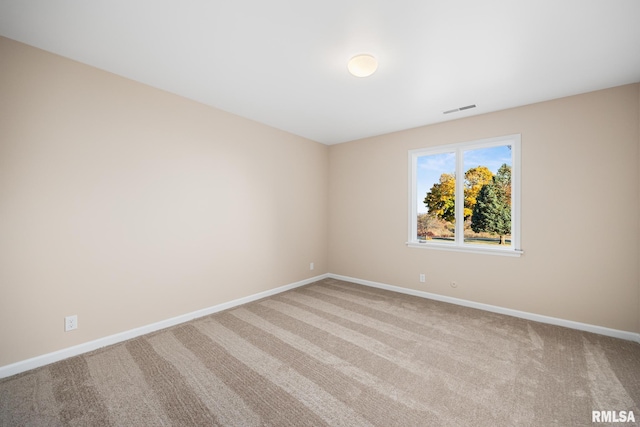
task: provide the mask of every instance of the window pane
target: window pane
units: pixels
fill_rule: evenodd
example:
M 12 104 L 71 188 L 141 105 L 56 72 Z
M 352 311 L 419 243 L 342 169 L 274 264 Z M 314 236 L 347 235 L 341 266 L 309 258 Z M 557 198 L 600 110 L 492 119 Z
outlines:
M 455 231 L 455 152 L 438 154 L 421 156 L 417 157 L 417 168 L 416 172 L 417 184 L 417 240 L 454 241 Z
M 511 246 L 511 201 L 512 187 L 511 183 L 512 157 L 510 144 L 509 145 L 463 151 L 463 158 L 465 178 L 464 189 L 464 242 L 470 244 Z

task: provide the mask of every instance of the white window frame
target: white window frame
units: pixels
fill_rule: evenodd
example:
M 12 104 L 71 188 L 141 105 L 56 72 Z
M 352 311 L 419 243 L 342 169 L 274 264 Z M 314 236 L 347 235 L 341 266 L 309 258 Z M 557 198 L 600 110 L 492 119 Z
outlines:
M 421 248 L 509 256 L 520 256 L 524 253 L 521 246 L 521 134 L 503 136 L 459 143 L 443 145 L 409 151 L 409 237 L 406 243 L 409 248 Z M 422 156 L 449 153 L 455 153 L 456 159 L 456 177 L 464 177 L 464 166 L 463 151 L 493 147 L 511 145 L 512 167 L 511 183 L 512 187 L 511 220 L 511 245 L 507 247 L 486 246 L 464 242 L 464 221 L 457 220 L 464 216 L 464 179 L 456 179 L 456 208 L 455 241 L 449 242 L 422 240 L 417 240 L 417 209 L 418 205 L 417 192 L 417 159 Z

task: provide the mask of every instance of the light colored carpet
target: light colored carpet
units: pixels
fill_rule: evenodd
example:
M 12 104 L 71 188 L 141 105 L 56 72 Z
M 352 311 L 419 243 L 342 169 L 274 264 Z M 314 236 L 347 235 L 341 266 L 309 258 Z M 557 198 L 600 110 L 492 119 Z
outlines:
M 326 280 L 8 378 L 0 381 L 0 426 L 214 426 L 576 426 L 591 425 L 592 410 L 632 411 L 640 422 L 640 344 L 362 286 L 332 279 Z

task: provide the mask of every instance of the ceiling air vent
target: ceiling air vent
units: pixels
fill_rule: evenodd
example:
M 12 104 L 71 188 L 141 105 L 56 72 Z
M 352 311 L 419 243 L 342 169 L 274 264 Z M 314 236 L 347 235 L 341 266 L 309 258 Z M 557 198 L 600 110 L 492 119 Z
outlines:
M 453 109 L 452 110 L 444 111 L 443 114 L 448 114 L 452 113 L 466 110 L 471 109 L 476 107 L 475 103 L 471 105 L 469 105 Z

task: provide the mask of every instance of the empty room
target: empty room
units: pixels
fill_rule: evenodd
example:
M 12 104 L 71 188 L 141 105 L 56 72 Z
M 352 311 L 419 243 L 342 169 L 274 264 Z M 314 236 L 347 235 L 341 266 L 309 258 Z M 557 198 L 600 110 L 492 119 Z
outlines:
M 219 0 L 155 1 L 1 0 L 0 5 L 0 426 L 535 426 L 640 425 L 640 2 L 636 0 L 498 1 L 223 1 Z

